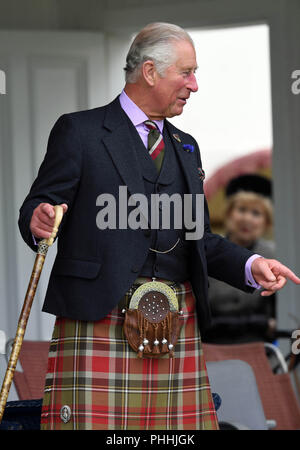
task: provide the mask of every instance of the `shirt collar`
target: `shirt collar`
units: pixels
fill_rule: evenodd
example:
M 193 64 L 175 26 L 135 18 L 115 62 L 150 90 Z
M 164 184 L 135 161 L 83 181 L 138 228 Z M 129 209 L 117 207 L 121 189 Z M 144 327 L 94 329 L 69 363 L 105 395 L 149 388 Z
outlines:
M 131 100 L 125 92 L 124 90 L 123 90 L 119 98 L 122 109 L 123 109 L 130 119 L 135 127 L 142 124 L 144 121 L 149 120 L 149 119 L 145 113 Z M 163 132 L 164 120 L 154 120 L 154 121 L 157 125 L 159 130 L 161 133 Z

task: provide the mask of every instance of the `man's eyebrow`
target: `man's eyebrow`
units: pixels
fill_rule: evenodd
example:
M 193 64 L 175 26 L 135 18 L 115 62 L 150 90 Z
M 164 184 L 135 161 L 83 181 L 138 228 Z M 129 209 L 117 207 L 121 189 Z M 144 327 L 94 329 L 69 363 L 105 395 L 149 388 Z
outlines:
M 187 71 L 193 71 L 195 73 L 198 69 L 198 65 L 195 67 L 189 67 L 191 66 L 182 69 L 182 70 Z
M 192 66 L 188 65 L 190 66 L 185 65 L 187 66 L 177 66 L 177 70 L 181 72 L 191 72 L 195 73 L 197 71 L 198 67 L 198 65 L 194 66 Z

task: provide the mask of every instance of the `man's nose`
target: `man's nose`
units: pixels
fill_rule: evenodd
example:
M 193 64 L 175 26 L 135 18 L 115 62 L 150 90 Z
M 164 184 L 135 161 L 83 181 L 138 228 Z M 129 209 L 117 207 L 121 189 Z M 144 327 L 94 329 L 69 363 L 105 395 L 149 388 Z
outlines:
M 197 92 L 198 90 L 198 86 L 196 78 L 194 73 L 193 73 L 191 74 L 190 74 L 187 86 L 188 90 L 189 89 L 193 92 Z

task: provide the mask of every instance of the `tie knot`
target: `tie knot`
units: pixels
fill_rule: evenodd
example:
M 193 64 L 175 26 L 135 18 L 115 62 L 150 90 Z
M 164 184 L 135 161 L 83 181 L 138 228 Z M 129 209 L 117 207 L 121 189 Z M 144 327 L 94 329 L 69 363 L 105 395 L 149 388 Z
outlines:
M 150 130 L 157 130 L 157 125 L 155 124 L 156 123 L 150 120 L 145 120 L 147 121 L 144 121 L 145 126 Z
M 160 171 L 161 165 L 163 160 L 165 147 L 162 135 L 159 130 L 157 126 L 154 122 L 149 120 L 144 121 L 145 126 L 149 129 L 148 138 L 148 144 L 147 146 L 149 154 L 154 162 L 157 169 Z

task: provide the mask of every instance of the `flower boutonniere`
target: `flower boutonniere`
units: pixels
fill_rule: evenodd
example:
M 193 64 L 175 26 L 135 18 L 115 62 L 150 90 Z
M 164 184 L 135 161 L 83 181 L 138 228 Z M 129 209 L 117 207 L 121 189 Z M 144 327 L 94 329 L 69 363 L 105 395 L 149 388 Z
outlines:
M 194 148 L 195 149 L 193 145 L 188 144 L 184 144 L 183 147 L 184 150 L 189 153 L 192 152 L 194 152 Z

